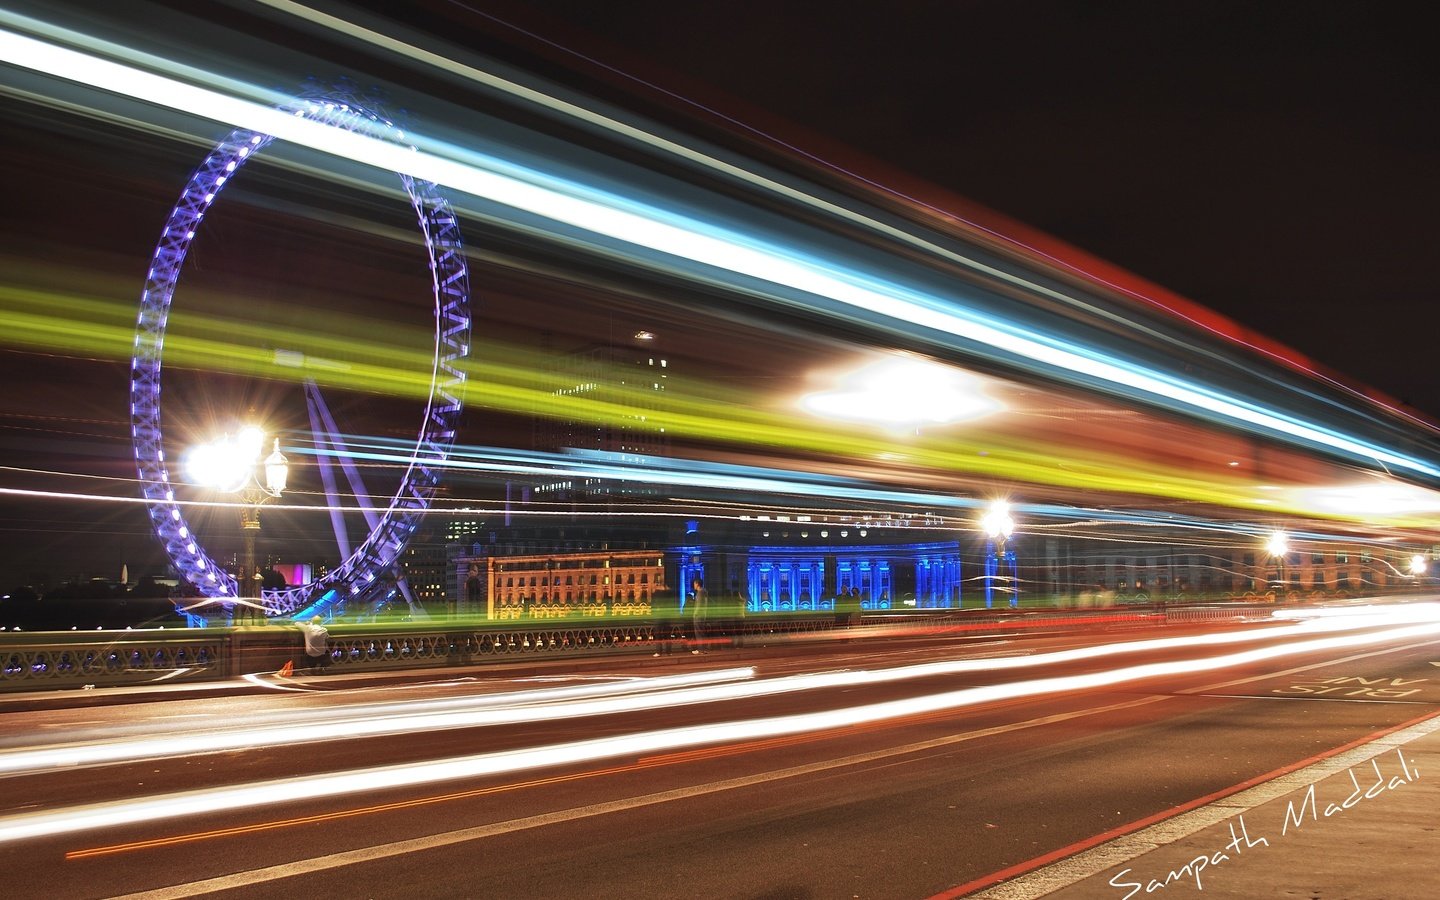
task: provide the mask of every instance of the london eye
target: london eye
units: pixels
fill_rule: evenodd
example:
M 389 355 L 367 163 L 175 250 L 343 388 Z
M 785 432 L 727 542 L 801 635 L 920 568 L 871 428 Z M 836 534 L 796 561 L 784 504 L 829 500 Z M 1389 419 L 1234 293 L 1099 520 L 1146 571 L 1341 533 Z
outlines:
M 393 492 L 365 512 L 366 535 L 352 545 L 337 514 L 331 516 L 342 561 L 309 583 L 257 592 L 266 617 L 306 616 L 384 600 L 395 588 L 401 553 L 431 503 L 453 443 L 463 406 L 464 373 L 460 367 L 470 348 L 469 278 L 459 227 L 449 203 L 434 184 L 400 174 L 403 188 L 415 213 L 428 261 L 434 305 L 433 364 L 429 369 L 423 419 Z M 239 128 L 220 141 L 194 171 L 169 215 L 155 249 L 142 293 L 130 372 L 130 417 L 135 464 L 153 528 L 177 573 L 228 618 L 250 590 L 207 551 L 186 515 L 187 503 L 177 497 L 177 483 L 182 483 L 174 441 L 166 442 L 162 409 L 163 351 L 173 298 L 188 254 L 204 220 L 221 193 L 245 164 L 273 142 L 270 135 Z M 402 128 L 358 99 L 327 93 L 291 101 L 279 107 L 294 116 L 373 139 L 407 146 Z M 357 477 L 317 386 L 308 384 L 307 396 L 314 447 L 330 447 L 328 467 L 340 462 L 356 487 Z M 333 511 L 341 501 L 328 468 L 325 479 L 327 505 Z M 190 624 L 207 624 L 208 616 L 189 610 Z

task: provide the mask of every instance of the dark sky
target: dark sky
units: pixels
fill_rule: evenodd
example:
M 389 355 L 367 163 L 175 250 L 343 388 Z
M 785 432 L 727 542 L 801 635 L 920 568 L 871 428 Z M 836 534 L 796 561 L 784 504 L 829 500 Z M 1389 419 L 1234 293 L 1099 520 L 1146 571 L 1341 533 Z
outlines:
M 1430 260 L 1440 239 L 1440 128 L 1432 111 L 1436 86 L 1432 42 L 1403 4 L 1203 2 L 998 2 L 774 3 L 681 4 L 657 0 L 512 2 L 442 0 L 421 4 L 457 25 L 474 24 L 480 48 L 501 36 L 534 50 L 540 44 L 498 23 L 514 25 L 561 47 L 552 58 L 595 73 L 571 51 L 786 137 L 828 159 L 843 160 L 850 147 L 905 176 L 917 177 L 1027 223 L 1267 334 L 1323 364 L 1439 416 L 1430 356 L 1440 314 Z M 463 28 L 446 29 L 447 38 L 465 41 Z

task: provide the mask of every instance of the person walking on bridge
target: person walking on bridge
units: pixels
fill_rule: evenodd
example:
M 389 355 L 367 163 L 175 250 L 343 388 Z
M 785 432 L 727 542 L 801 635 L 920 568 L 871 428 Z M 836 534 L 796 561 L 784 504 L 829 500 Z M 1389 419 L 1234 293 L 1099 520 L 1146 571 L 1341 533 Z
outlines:
M 708 594 L 700 577 L 692 580 L 688 611 L 690 615 L 692 624 L 691 631 L 692 636 L 691 653 L 697 655 L 702 653 L 705 634 L 705 620 L 708 614 Z

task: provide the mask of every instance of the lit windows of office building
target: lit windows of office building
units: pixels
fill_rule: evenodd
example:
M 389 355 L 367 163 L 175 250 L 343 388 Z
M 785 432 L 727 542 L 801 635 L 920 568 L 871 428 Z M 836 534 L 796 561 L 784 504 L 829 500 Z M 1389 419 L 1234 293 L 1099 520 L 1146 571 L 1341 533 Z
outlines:
M 486 523 L 477 515 L 468 514 L 463 510 L 444 520 L 444 542 L 448 545 L 470 545 L 481 535 Z
M 616 462 L 631 463 L 670 454 L 670 441 L 662 422 L 662 396 L 666 390 L 672 362 L 664 353 L 654 332 L 636 331 L 626 343 L 595 344 L 551 357 L 556 386 L 552 394 L 567 401 L 573 415 L 539 419 L 535 432 L 537 449 L 550 451 L 577 450 L 608 454 Z M 558 480 L 534 485 L 535 496 L 556 499 L 603 495 L 622 497 L 642 497 L 657 493 L 654 486 L 594 478 Z

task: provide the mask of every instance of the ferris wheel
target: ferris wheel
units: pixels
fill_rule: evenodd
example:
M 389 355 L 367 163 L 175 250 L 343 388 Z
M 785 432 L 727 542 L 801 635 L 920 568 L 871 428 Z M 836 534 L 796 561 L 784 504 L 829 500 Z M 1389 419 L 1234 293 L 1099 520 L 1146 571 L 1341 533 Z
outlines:
M 367 535 L 354 546 L 338 531 L 336 536 L 343 560 L 320 579 L 302 586 L 260 592 L 266 617 L 306 616 L 383 599 L 394 587 L 400 555 L 428 509 L 452 447 L 463 406 L 464 373 L 460 367 L 470 348 L 470 327 L 468 271 L 456 216 L 436 185 L 399 174 L 420 228 L 428 258 L 434 304 L 434 353 L 423 420 L 412 449 L 406 453 L 398 486 L 386 502 L 366 511 Z M 221 192 L 245 164 L 269 144 L 273 137 L 241 128 L 218 143 L 192 175 L 170 213 L 154 253 L 141 298 L 130 376 L 132 440 L 138 475 L 154 530 L 177 572 L 229 616 L 245 592 L 233 576 L 207 553 L 177 502 L 175 460 L 167 459 L 162 424 L 162 351 L 173 297 L 187 254 L 203 220 Z M 330 126 L 407 146 L 402 129 L 353 98 L 329 92 L 313 97 L 300 97 L 279 106 L 280 110 Z M 312 384 L 306 389 L 316 446 L 339 447 L 333 421 Z M 208 624 L 204 613 L 186 612 L 192 625 Z M 327 479 L 327 499 L 333 510 L 337 501 Z

